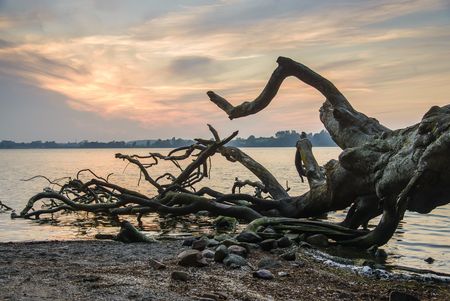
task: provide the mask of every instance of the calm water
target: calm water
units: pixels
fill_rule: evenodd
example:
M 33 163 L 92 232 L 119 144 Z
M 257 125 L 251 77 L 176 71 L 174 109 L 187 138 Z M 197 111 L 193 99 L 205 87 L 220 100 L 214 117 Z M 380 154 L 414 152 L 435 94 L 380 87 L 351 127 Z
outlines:
M 0 150 L 0 200 L 4 202 L 18 211 L 22 209 L 30 196 L 40 191 L 47 185 L 46 181 L 39 179 L 29 182 L 23 182 L 22 179 L 41 174 L 51 178 L 59 178 L 65 176 L 73 176 L 79 169 L 90 168 L 98 174 L 104 176 L 112 172 L 111 181 L 148 194 L 154 194 L 154 190 L 143 182 L 137 187 L 138 171 L 134 166 L 128 166 L 122 161 L 114 158 L 115 152 L 145 154 L 146 150 L 140 149 L 130 149 L 116 150 L 108 149 L 74 150 Z M 450 205 L 435 209 L 431 214 L 424 215 L 408 212 L 403 222 L 391 242 L 385 247 L 390 254 L 388 263 L 403 265 L 449 273 L 450 269 L 450 230 L 449 226 L 450 216 Z M 107 220 L 91 220 L 83 213 L 61 218 L 57 224 L 42 223 L 22 219 L 11 220 L 8 214 L 0 214 L 0 241 L 48 240 L 61 239 L 90 239 L 97 233 L 116 233 L 117 228 L 111 226 Z M 308 190 L 308 185 L 300 182 L 293 163 L 295 148 L 250 148 L 244 150 L 269 169 L 283 185 L 289 185 L 291 195 L 298 195 Z M 211 179 L 204 181 L 202 185 L 213 187 L 220 191 L 231 191 L 235 175 L 242 179 L 255 179 L 246 169 L 237 164 L 232 164 L 216 154 L 213 158 L 213 163 Z M 339 148 L 315 148 L 314 152 L 320 164 L 337 157 L 340 152 Z M 151 215 L 144 220 L 144 229 L 150 233 L 158 233 L 168 225 L 160 225 L 158 215 Z M 151 174 L 156 175 L 168 170 L 176 171 L 174 167 L 167 165 L 156 166 Z M 339 211 L 331 218 L 340 220 L 345 214 Z M 431 265 L 423 261 L 430 256 L 437 260 Z M 151 151 L 166 153 L 168 149 L 154 150 Z M 182 226 L 178 225 L 176 231 L 183 231 Z M 196 231 L 195 227 L 188 230 Z

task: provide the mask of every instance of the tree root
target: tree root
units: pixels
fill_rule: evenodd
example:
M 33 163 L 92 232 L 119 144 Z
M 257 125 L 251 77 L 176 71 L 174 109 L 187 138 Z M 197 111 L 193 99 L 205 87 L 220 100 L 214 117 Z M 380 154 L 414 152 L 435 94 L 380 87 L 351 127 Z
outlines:
M 263 227 L 270 226 L 280 232 L 303 233 L 307 235 L 321 233 L 341 244 L 365 248 L 386 243 L 393 235 L 406 210 L 410 210 L 425 213 L 450 201 L 450 105 L 442 107 L 432 107 L 424 116 L 420 123 L 404 129 L 392 131 L 375 120 L 355 110 L 344 96 L 331 82 L 302 64 L 280 56 L 277 61 L 278 65 L 260 95 L 252 101 L 235 106 L 211 90 L 207 93 L 211 101 L 224 111 L 230 119 L 239 118 L 257 113 L 267 107 L 276 95 L 285 78 L 293 76 L 318 90 L 326 99 L 320 110 L 320 119 L 334 140 L 343 150 L 338 160 L 332 160 L 323 166 L 319 166 L 313 154 L 311 142 L 303 135 L 296 145 L 295 166 L 302 182 L 306 176 L 310 190 L 301 196 L 290 196 L 287 191 L 267 169 L 240 149 L 225 145 L 239 133 L 237 131 L 223 140 L 212 126 L 208 125 L 214 139 L 196 139 L 193 145 L 176 149 L 167 154 L 151 153 L 145 156 L 116 154 L 116 158 L 121 159 L 139 168 L 141 178 L 154 187 L 157 192 L 156 196 L 147 196 L 109 182 L 109 175 L 105 178 L 100 177 L 90 170 L 81 170 L 74 179 L 69 178 L 64 184 L 39 175 L 33 178 L 45 178 L 56 189 L 48 188 L 32 197 L 20 214 L 11 214 L 15 218 L 38 218 L 42 215 L 65 211 L 82 211 L 112 215 L 137 215 L 139 220 L 145 214 L 152 212 L 175 216 L 193 214 L 205 210 L 214 215 L 235 217 L 248 223 L 247 230 L 256 232 Z M 197 189 L 197 185 L 206 177 L 210 177 L 211 157 L 216 154 L 224 156 L 228 161 L 240 163 L 257 177 L 258 181 L 242 181 L 236 180 L 231 193 L 218 192 L 208 187 Z M 304 219 L 344 208 L 350 208 L 344 221 L 339 224 Z M 179 174 L 165 173 L 155 176 L 150 169 L 161 161 L 169 161 L 179 170 Z M 137 230 L 122 222 L 122 234 L 129 241 L 144 239 L 133 236 Z M 365 231 L 368 221 L 381 214 L 381 220 L 372 231 Z M 239 189 L 247 184 L 255 188 L 255 195 L 241 194 Z M 94 177 L 85 183 L 79 179 L 80 172 L 88 172 Z M 180 162 L 184 160 L 192 160 L 184 169 Z M 41 202 L 41 207 L 35 210 L 37 202 Z M 267 193 L 269 197 L 263 198 L 262 193 Z

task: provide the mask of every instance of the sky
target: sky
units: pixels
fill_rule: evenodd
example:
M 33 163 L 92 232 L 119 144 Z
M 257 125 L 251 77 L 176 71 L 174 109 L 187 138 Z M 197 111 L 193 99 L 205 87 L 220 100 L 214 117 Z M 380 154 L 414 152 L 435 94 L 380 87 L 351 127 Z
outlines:
M 293 78 L 287 79 L 270 106 L 256 115 L 230 121 L 226 114 L 209 101 L 205 91 L 213 90 L 235 104 L 252 100 L 259 94 L 276 66 L 276 58 L 281 55 L 303 63 L 332 81 L 344 94 L 357 110 L 376 118 L 387 127 L 394 129 L 416 124 L 432 105 L 447 105 L 450 99 L 450 0 L 308 1 L 292 0 L 152 1 L 84 0 L 52 1 L 0 0 L 0 140 L 30 141 L 34 140 L 79 141 L 84 139 L 103 141 L 183 137 L 181 138 L 210 137 L 206 124 L 210 123 L 224 136 L 239 129 L 239 136 L 270 136 L 280 129 L 313 132 L 323 130 L 318 111 L 324 99 L 317 91 Z

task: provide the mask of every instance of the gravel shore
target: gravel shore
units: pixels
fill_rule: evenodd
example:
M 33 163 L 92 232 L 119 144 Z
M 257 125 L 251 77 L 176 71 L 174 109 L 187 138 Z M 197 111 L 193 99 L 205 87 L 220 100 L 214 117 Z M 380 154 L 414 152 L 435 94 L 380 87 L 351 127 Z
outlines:
M 222 264 L 210 261 L 208 266 L 200 268 L 191 268 L 179 266 L 175 256 L 188 247 L 183 247 L 181 241 L 166 241 L 150 244 L 141 243 L 125 244 L 113 241 L 93 241 L 58 241 L 7 243 L 0 243 L 0 300 L 388 300 L 392 291 L 403 292 L 413 295 L 421 300 L 450 300 L 450 289 L 448 284 L 437 284 L 414 281 L 382 280 L 360 276 L 348 271 L 331 267 L 314 261 L 306 256 L 295 262 L 281 260 L 275 255 L 260 251 L 252 251 L 248 259 L 250 265 L 240 269 L 229 269 Z M 279 261 L 282 265 L 270 270 L 276 277 L 270 281 L 252 277 L 253 268 L 263 256 Z M 175 270 L 188 273 L 188 281 L 171 280 L 171 275 Z M 166 266 L 160 270 L 150 265 L 150 258 L 160 261 Z

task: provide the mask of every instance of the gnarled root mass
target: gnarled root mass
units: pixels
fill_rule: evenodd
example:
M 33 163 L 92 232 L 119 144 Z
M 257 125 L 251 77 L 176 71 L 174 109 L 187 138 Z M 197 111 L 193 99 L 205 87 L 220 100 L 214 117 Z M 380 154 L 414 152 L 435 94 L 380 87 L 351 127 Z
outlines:
M 176 149 L 165 155 L 154 153 L 144 156 L 116 154 L 117 158 L 139 167 L 141 177 L 157 190 L 156 196 L 148 196 L 114 184 L 88 170 L 94 177 L 90 181 L 82 182 L 78 176 L 61 185 L 47 179 L 52 185 L 59 185 L 59 190 L 48 189 L 32 197 L 25 208 L 18 214 L 12 213 L 13 217 L 29 218 L 61 211 L 85 211 L 113 215 L 137 215 L 138 219 L 144 214 L 152 212 L 175 216 L 185 215 L 206 210 L 212 214 L 234 217 L 249 223 L 247 230 L 256 231 L 262 227 L 270 226 L 279 231 L 310 234 L 321 233 L 341 244 L 365 248 L 375 245 L 383 245 L 391 238 L 406 210 L 427 213 L 437 207 L 448 203 L 450 198 L 450 105 L 442 107 L 434 106 L 426 113 L 420 123 L 401 130 L 390 130 L 377 121 L 355 110 L 341 92 L 329 81 L 307 67 L 288 58 L 281 57 L 277 60 L 278 65 L 261 94 L 254 100 L 234 106 L 224 98 L 211 91 L 207 93 L 210 99 L 232 119 L 255 114 L 268 106 L 277 93 L 284 79 L 293 76 L 316 89 L 326 98 L 320 110 L 320 119 L 334 140 L 343 150 L 338 160 L 332 160 L 320 167 L 314 157 L 311 144 L 305 137 L 298 141 L 296 148 L 295 165 L 302 180 L 306 176 L 310 190 L 301 196 L 290 196 L 287 191 L 267 169 L 238 148 L 225 145 L 237 135 L 237 131 L 223 140 L 213 127 L 209 125 L 213 140 L 197 139 L 193 145 Z M 197 189 L 199 183 L 210 174 L 210 157 L 218 153 L 231 162 L 239 162 L 257 177 L 258 181 L 236 180 L 231 193 L 218 192 L 208 187 Z M 339 224 L 335 224 L 307 219 L 329 212 L 349 208 L 346 218 Z M 180 174 L 165 173 L 154 178 L 149 171 L 161 160 L 172 162 L 179 170 Z M 369 221 L 378 215 L 382 215 L 379 224 L 371 231 L 365 230 Z M 240 188 L 247 185 L 255 187 L 255 195 L 240 193 Z M 37 202 L 46 200 L 39 210 L 33 209 Z M 184 169 L 180 161 L 193 160 Z

